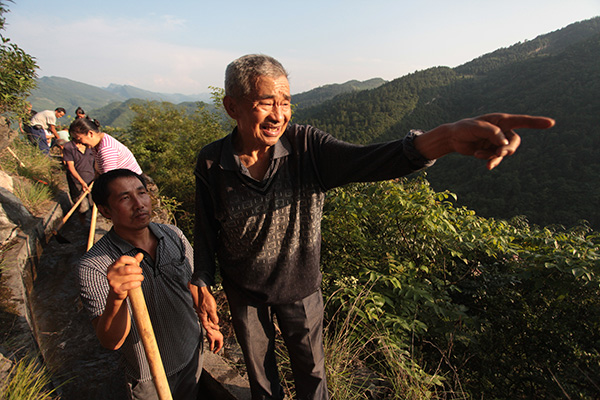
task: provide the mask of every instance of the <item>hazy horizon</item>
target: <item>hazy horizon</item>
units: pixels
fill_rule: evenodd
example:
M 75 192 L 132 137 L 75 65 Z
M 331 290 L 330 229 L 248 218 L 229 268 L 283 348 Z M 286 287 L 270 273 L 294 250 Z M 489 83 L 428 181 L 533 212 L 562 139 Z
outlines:
M 325 85 L 357 80 L 362 81 L 378 77 L 389 81 L 416 71 L 438 66 L 456 67 L 477 57 L 600 15 L 600 0 L 575 0 L 568 2 L 553 0 L 507 0 L 500 6 L 495 2 L 425 0 L 418 3 L 394 0 L 378 0 L 367 3 L 357 0 L 336 1 L 308 0 L 301 2 L 264 2 L 259 5 L 238 0 L 225 3 L 190 2 L 175 0 L 166 5 L 156 0 L 121 2 L 106 0 L 101 4 L 68 0 L 58 3 L 39 0 L 9 2 L 4 35 L 37 60 L 39 67 L 38 76 L 57 76 L 103 88 L 110 84 L 127 85 L 152 92 L 194 95 L 209 92 L 209 86 L 223 87 L 223 76 L 226 65 L 239 56 L 250 53 L 266 53 L 280 60 L 289 72 L 292 93 L 300 93 Z

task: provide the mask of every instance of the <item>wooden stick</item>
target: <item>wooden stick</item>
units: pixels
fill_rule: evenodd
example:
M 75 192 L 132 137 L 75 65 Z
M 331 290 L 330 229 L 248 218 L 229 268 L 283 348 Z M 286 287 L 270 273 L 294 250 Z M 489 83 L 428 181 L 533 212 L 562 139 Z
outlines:
M 21 167 L 23 168 L 27 167 L 25 165 L 13 151 L 10 147 L 7 147 L 7 149 L 14 158 L 19 162 Z
M 160 354 L 154 333 L 141 287 L 127 291 L 130 300 L 133 312 L 133 316 L 137 327 L 138 332 L 141 337 L 144 349 L 146 355 L 158 396 L 160 400 L 172 400 L 172 397 Z
M 58 230 L 59 230 L 63 227 L 66 222 L 89 193 L 89 191 L 84 190 L 76 202 L 69 211 L 63 218 L 61 222 L 55 230 L 53 230 L 53 234 L 57 234 Z M 94 182 L 92 182 L 89 186 L 90 191 L 93 186 Z
M 94 203 L 92 211 L 91 221 L 88 239 L 87 250 L 88 250 L 93 246 L 95 237 L 96 224 L 98 209 L 95 203 Z

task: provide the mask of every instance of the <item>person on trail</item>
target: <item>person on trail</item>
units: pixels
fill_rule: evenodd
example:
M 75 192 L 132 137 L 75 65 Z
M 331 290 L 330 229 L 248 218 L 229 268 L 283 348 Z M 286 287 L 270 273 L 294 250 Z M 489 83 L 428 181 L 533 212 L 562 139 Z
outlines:
M 73 203 L 76 203 L 80 196 L 85 192 L 89 192 L 89 186 L 95 177 L 95 151 L 91 148 L 79 143 L 69 141 L 64 144 L 62 151 L 63 161 L 67 170 L 67 179 L 70 197 Z M 81 202 L 78 208 L 80 223 L 84 226 L 87 222 L 87 217 L 92 206 L 91 193 L 88 193 L 85 200 Z
M 36 113 L 31 119 L 30 123 L 31 129 L 31 133 L 37 142 L 39 148 L 44 154 L 49 155 L 50 149 L 51 138 L 60 139 L 56 130 L 56 121 L 65 115 L 66 112 L 64 108 L 59 107 L 54 110 L 46 110 Z
M 111 170 L 123 168 L 131 170 L 142 175 L 142 171 L 135 157 L 127 147 L 111 136 L 105 133 L 100 131 L 100 124 L 96 119 L 79 118 L 72 122 L 69 128 L 69 132 L 72 141 L 83 144 L 96 150 L 96 167 L 98 174 L 102 174 Z
M 31 128 L 31 119 L 38 113 L 34 109 L 33 111 L 31 103 L 27 103 L 26 110 L 26 114 L 19 122 L 19 130 L 27 139 L 31 144 L 37 147 L 38 143 L 36 138 L 33 134 Z
M 82 118 L 86 118 L 89 119 L 89 117 L 87 117 L 85 111 L 81 108 L 83 107 L 77 107 L 76 111 L 75 112 L 76 116 L 74 120 L 75 121 L 78 119 Z
M 505 157 L 513 154 L 521 142 L 513 128 L 545 129 L 555 125 L 551 118 L 504 114 L 489 114 L 442 125 L 426 132 L 413 130 L 401 140 L 363 146 L 343 142 L 311 126 L 289 124 L 292 111 L 288 73 L 278 61 L 266 55 L 246 55 L 230 63 L 226 69 L 224 107 L 237 124 L 231 134 L 204 147 L 199 154 L 196 167 L 196 219 L 194 233 L 195 270 L 192 283 L 200 287 L 200 319 L 206 329 L 218 329 L 219 320 L 215 300 L 209 288 L 215 283 L 217 260 L 228 301 L 235 333 L 244 355 L 253 399 L 283 399 L 283 391 L 279 381 L 275 353 L 275 331 L 273 323 L 275 318 L 289 353 L 298 399 L 328 399 L 323 346 L 323 300 L 320 287 L 321 283 L 320 261 L 321 219 L 326 191 L 352 182 L 380 181 L 399 177 L 432 165 L 435 159 L 454 152 L 486 160 L 488 169 L 496 167 Z
M 92 191 L 93 200 L 104 217 L 112 220 L 113 226 L 80 260 L 78 270 L 80 294 L 84 307 L 91 315 L 93 327 L 100 342 L 105 348 L 120 351 L 131 397 L 135 399 L 158 399 L 150 369 L 136 324 L 132 318 L 128 295 L 130 290 L 141 286 L 172 395 L 174 400 L 197 400 L 199 381 L 203 363 L 203 348 L 202 331 L 196 310 L 198 303 L 198 288 L 190 283 L 194 267 L 192 247 L 181 231 L 175 226 L 150 222 L 152 207 L 145 180 L 138 174 L 128 169 L 115 169 L 99 176 L 95 181 Z M 218 352 L 223 345 L 223 337 L 219 330 L 209 328 L 206 332 L 211 351 Z

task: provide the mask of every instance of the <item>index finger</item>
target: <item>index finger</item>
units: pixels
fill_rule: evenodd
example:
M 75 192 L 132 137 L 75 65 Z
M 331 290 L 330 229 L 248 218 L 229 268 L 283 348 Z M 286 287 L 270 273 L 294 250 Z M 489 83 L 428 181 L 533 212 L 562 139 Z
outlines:
M 495 114 L 488 114 L 476 118 L 488 122 L 497 126 L 504 132 L 510 131 L 510 130 L 522 128 L 531 129 L 547 129 L 555 125 L 555 120 L 551 118 L 540 116 L 534 116 L 518 114 L 507 114 L 497 113 Z

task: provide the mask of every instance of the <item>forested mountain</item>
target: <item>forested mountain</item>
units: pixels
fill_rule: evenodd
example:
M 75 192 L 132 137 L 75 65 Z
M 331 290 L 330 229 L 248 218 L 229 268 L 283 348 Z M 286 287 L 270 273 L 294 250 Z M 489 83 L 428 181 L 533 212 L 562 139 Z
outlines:
M 54 109 L 58 107 L 64 107 L 67 111 L 67 115 L 75 116 L 75 109 L 79 106 L 88 111 L 92 109 L 99 108 L 113 102 L 126 100 L 128 99 L 118 94 L 109 92 L 102 88 L 60 77 L 42 77 L 37 80 L 37 86 L 32 92 L 28 99 L 32 104 L 34 110 L 41 111 L 47 109 Z
M 146 101 L 168 102 L 179 105 L 187 109 L 195 109 L 199 100 L 209 107 L 211 102 L 211 94 L 207 93 L 193 96 L 152 92 L 128 85 L 122 85 L 110 84 L 106 89 L 60 77 L 43 77 L 37 80 L 37 87 L 28 98 L 35 110 L 55 109 L 57 107 L 64 107 L 67 111 L 67 115 L 75 116 L 75 108 L 80 106 L 92 117 L 98 119 L 104 125 L 119 128 L 125 128 L 131 123 L 134 113 L 130 108 L 131 104 Z M 340 94 L 375 88 L 387 82 L 379 77 L 364 81 L 353 80 L 342 84 L 330 84 L 305 92 L 293 95 L 294 104 L 299 108 L 317 105 Z M 66 119 L 58 122 L 66 124 L 71 121 Z
M 109 126 L 113 128 L 122 129 L 128 128 L 136 114 L 131 108 L 132 105 L 137 104 L 142 104 L 149 101 L 138 98 L 132 98 L 128 100 L 111 103 L 103 107 L 89 111 L 88 115 L 93 118 L 99 120 L 102 126 Z M 201 102 L 184 102 L 174 105 L 177 108 L 181 108 L 190 114 L 197 110 L 200 104 L 211 111 L 213 108 L 212 104 L 208 104 Z M 151 103 L 162 103 L 159 101 L 151 101 Z M 165 102 L 171 104 L 173 103 Z
M 373 78 L 365 81 L 352 80 L 341 84 L 331 84 L 322 86 L 309 91 L 293 95 L 293 102 L 296 108 L 299 109 L 315 106 L 323 102 L 331 99 L 338 95 L 346 93 L 354 92 L 376 88 L 387 82 L 380 78 Z
M 582 219 L 588 220 L 595 229 L 600 229 L 600 159 L 600 23 L 600 18 L 593 18 L 483 56 L 456 68 L 438 67 L 413 73 L 368 91 L 341 95 L 316 107 L 298 110 L 294 116 L 295 122 L 310 123 L 342 139 L 360 143 L 367 143 L 401 138 L 411 128 L 430 129 L 442 123 L 490 112 L 506 112 L 545 115 L 557 119 L 557 126 L 546 132 L 522 132 L 523 143 L 519 152 L 489 173 L 482 162 L 456 156 L 444 158 L 427 172 L 428 178 L 436 190 L 448 189 L 458 195 L 459 203 L 474 209 L 483 216 L 507 218 L 524 214 L 531 222 L 544 225 L 555 223 L 571 225 Z
M 202 101 L 206 102 L 210 101 L 210 94 L 208 93 L 194 95 L 172 94 L 152 92 L 129 85 L 123 85 L 111 84 L 104 90 L 118 95 L 123 98 L 128 99 L 140 99 L 152 101 L 164 101 L 176 104 L 187 102 L 191 102 Z
M 210 94 L 208 93 L 191 96 L 153 92 L 127 85 L 110 84 L 106 89 L 60 77 L 42 77 L 37 80 L 37 87 L 32 92 L 28 99 L 32 104 L 33 109 L 38 111 L 60 107 L 65 107 L 68 116 L 74 116 L 76 107 L 81 107 L 91 116 L 100 120 L 102 124 L 122 128 L 127 127 L 133 116 L 133 112 L 129 109 L 130 102 L 155 101 L 165 101 L 181 105 L 187 108 L 186 104 L 192 104 L 196 101 L 210 101 Z M 71 121 L 66 118 L 57 122 L 67 124 Z
M 91 110 L 90 115 L 102 122 L 102 124 L 117 128 L 125 128 L 130 124 L 135 114 L 129 106 L 134 103 L 139 103 L 143 101 L 164 101 L 177 104 L 177 107 L 182 107 L 191 113 L 197 108 L 198 103 L 189 101 L 177 103 L 163 99 L 167 95 L 159 94 L 153 94 L 137 88 L 121 86 L 121 89 L 114 91 L 123 96 L 129 96 L 129 100 L 111 103 L 103 107 Z M 335 84 L 327 85 L 298 94 L 293 94 L 293 102 L 297 109 L 311 105 L 316 105 L 333 98 L 339 94 L 371 89 L 379 86 L 386 82 L 380 78 L 374 78 L 363 82 L 354 80 L 341 84 Z M 214 105 L 208 101 L 204 101 L 203 106 L 209 110 L 214 110 Z M 117 85 L 111 85 L 108 89 L 115 89 Z M 178 95 L 170 95 L 174 97 Z

